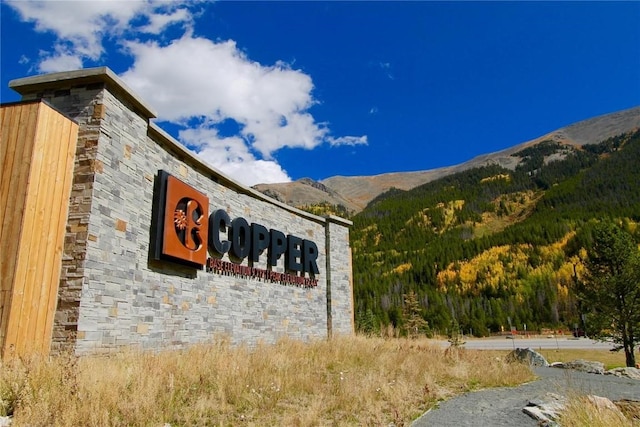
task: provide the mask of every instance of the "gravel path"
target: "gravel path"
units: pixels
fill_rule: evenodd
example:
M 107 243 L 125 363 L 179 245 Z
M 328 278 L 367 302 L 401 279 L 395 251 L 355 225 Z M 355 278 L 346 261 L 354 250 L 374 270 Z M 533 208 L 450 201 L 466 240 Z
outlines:
M 602 396 L 612 400 L 627 399 L 640 400 L 640 381 L 608 375 L 591 374 L 570 370 L 555 368 L 535 368 L 534 372 L 540 378 L 535 381 L 516 387 L 489 389 L 468 393 L 441 403 L 438 407 L 426 413 L 412 423 L 412 427 L 442 426 L 471 427 L 486 426 L 499 427 L 526 426 L 537 427 L 538 422 L 521 411 L 532 400 L 545 400 L 546 393 L 554 393 L 566 396 L 573 392 Z

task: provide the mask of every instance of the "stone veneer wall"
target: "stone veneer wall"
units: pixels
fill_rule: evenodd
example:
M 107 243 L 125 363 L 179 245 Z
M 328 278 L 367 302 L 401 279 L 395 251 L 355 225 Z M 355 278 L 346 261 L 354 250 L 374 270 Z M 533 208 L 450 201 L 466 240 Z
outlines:
M 130 96 L 121 86 L 96 82 L 80 85 L 71 80 L 58 82 L 55 90 L 22 94 L 24 99 L 42 97 L 77 121 L 80 130 L 58 305 L 52 350 L 57 351 L 74 346 L 77 355 L 125 346 L 152 348 L 178 347 L 212 339 L 219 335 L 229 336 L 234 343 L 273 342 L 283 336 L 306 340 L 338 333 L 353 333 L 353 297 L 351 275 L 351 253 L 348 241 L 348 222 L 338 218 L 319 218 L 286 206 L 239 185 L 202 164 L 158 128 L 149 124 L 147 114 L 128 101 Z M 233 276 L 227 276 L 154 260 L 149 251 L 154 183 L 158 169 L 164 169 L 208 196 L 211 212 L 222 207 L 233 218 L 241 216 L 250 221 L 313 241 L 319 248 L 317 288 L 304 288 Z M 266 269 L 266 253 L 254 267 Z M 274 270 L 284 272 L 283 259 Z
M 328 255 L 327 260 L 327 270 L 331 272 L 329 292 L 330 316 L 331 320 L 328 327 L 331 334 L 351 334 L 355 333 L 353 316 L 354 310 L 352 272 L 352 262 L 350 246 L 343 243 L 349 241 L 349 229 L 338 222 L 339 218 L 330 217 L 326 228 L 327 246 Z
M 51 350 L 55 352 L 73 349 L 76 338 L 80 303 L 85 274 L 84 263 L 86 252 L 88 229 L 93 190 L 93 178 L 96 165 L 95 161 L 100 133 L 101 101 L 104 84 L 98 83 L 57 90 L 51 89 L 23 96 L 23 100 L 44 98 L 57 108 L 78 122 L 79 127 L 73 179 L 63 253 L 61 277 L 59 287 L 57 308 L 54 321 Z

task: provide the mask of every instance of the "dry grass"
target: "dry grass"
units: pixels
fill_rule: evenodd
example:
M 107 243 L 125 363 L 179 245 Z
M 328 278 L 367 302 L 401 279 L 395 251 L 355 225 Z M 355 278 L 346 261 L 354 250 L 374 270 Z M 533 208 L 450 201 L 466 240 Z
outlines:
M 581 427 L 585 426 L 596 427 L 640 427 L 640 408 L 635 404 L 631 403 L 625 406 L 624 402 L 619 404 L 617 408 L 602 405 L 586 396 L 570 396 L 567 405 L 560 415 L 559 424 L 565 427 Z M 600 349 L 561 349 L 559 350 L 538 350 L 550 363 L 560 361 L 565 362 L 580 359 L 603 362 L 606 370 L 626 366 L 624 353 Z
M 384 339 L 356 336 L 306 343 L 284 340 L 274 345 L 262 345 L 252 349 L 232 346 L 225 340 L 184 350 L 155 353 L 126 352 L 100 357 L 58 357 L 51 360 L 33 360 L 5 363 L 0 373 L 0 412 L 13 412 L 14 425 L 45 426 L 103 426 L 224 425 L 284 425 L 293 426 L 350 425 L 406 425 L 440 400 L 469 390 L 522 383 L 533 379 L 529 368 L 520 364 L 508 364 L 492 353 L 459 349 L 443 350 L 426 340 Z
M 586 396 L 573 396 L 567 403 L 564 410 L 560 414 L 558 423 L 564 427 L 581 427 L 585 426 L 594 427 L 636 427 L 640 426 L 640 418 L 634 417 L 635 414 L 631 413 L 624 408 L 620 408 L 613 405 L 607 405 Z

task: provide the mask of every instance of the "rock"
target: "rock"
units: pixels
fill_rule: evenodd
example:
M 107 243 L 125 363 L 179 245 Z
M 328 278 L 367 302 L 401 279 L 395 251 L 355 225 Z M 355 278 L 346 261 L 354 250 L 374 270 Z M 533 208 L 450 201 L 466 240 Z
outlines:
M 621 410 L 610 400 L 604 397 L 590 395 L 586 397 L 597 409 L 599 412 L 608 411 L 614 413 L 624 420 L 625 416 Z
M 550 427 L 555 427 L 560 425 L 549 417 L 541 408 L 532 406 L 531 407 L 527 406 L 527 407 L 523 408 L 523 412 L 529 416 L 537 421 L 539 426 Z
M 559 395 L 552 393 L 548 393 L 543 400 L 530 401 L 522 411 L 526 414 L 538 421 L 541 426 L 553 427 L 558 426 L 557 420 L 559 413 L 565 408 L 565 398 Z
M 11 426 L 12 422 L 12 418 L 8 416 L 0 416 L 0 427 L 7 427 Z
M 604 364 L 601 362 L 578 359 L 573 361 L 567 362 L 557 362 L 550 365 L 552 367 L 567 369 L 571 369 L 588 373 L 600 374 L 604 374 Z
M 635 368 L 631 367 L 625 367 L 621 368 L 617 368 L 606 371 L 604 375 L 612 375 L 620 377 L 625 377 L 637 380 L 640 380 L 640 369 Z
M 508 362 L 512 362 L 516 361 L 529 363 L 530 366 L 541 367 L 546 367 L 550 365 L 543 356 L 530 348 L 517 348 L 508 354 L 506 359 Z

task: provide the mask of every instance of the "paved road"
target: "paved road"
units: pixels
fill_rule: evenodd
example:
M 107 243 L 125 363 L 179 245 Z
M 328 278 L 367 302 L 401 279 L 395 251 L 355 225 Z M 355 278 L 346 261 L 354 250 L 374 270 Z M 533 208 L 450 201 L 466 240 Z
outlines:
M 563 336 L 548 338 L 525 338 L 507 339 L 503 338 L 491 339 L 467 340 L 464 348 L 475 349 L 486 349 L 505 350 L 512 349 L 516 347 L 538 349 L 610 349 L 614 346 L 610 343 L 605 343 L 586 338 L 577 338 Z
M 613 344 L 600 342 L 585 338 L 576 338 L 565 336 L 559 336 L 548 338 L 526 338 L 520 337 L 513 339 L 499 338 L 473 339 L 466 339 L 464 348 L 470 349 L 493 350 L 510 350 L 516 348 L 531 348 L 535 350 L 546 349 L 611 349 Z M 445 348 L 450 345 L 448 341 L 439 340 L 438 343 Z
M 571 392 L 590 394 L 606 397 L 613 400 L 626 399 L 640 400 L 640 381 L 608 375 L 598 375 L 556 368 L 536 368 L 535 372 L 539 379 L 530 383 L 515 387 L 491 389 L 468 393 L 441 403 L 437 408 L 426 413 L 413 423 L 412 427 L 444 426 L 469 427 L 489 426 L 496 427 L 536 427 L 539 423 L 521 411 L 530 401 L 545 400 L 546 394 L 550 392 L 566 396 Z

